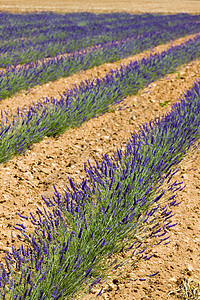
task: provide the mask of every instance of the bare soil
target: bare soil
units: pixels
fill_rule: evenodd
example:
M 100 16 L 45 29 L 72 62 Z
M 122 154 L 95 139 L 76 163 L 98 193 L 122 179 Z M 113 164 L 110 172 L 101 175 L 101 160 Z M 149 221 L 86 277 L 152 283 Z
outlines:
M 200 59 L 182 67 L 173 74 L 170 74 L 141 90 L 134 96 L 127 97 L 120 106 L 124 104 L 124 110 L 118 110 L 119 106 L 115 106 L 112 111 L 92 120 L 75 129 L 71 129 L 61 136 L 54 138 L 46 138 L 40 143 L 36 144 L 22 156 L 16 157 L 10 161 L 0 165 L 1 194 L 0 199 L 0 258 L 2 262 L 5 251 L 11 249 L 12 244 L 17 245 L 16 238 L 11 236 L 12 226 L 21 221 L 17 213 L 28 215 L 30 211 L 34 213 L 37 207 L 42 207 L 43 203 L 41 196 L 49 197 L 53 195 L 53 182 L 61 192 L 68 182 L 68 175 L 77 182 L 85 175 L 83 165 L 88 159 L 93 163 L 95 158 L 100 160 L 103 153 L 111 155 L 120 145 L 125 146 L 131 133 L 138 130 L 140 125 L 153 119 L 170 110 L 173 103 L 177 102 L 186 90 L 192 87 L 194 81 L 200 78 Z M 186 299 L 178 291 L 182 280 L 192 279 L 199 283 L 200 279 L 200 234 L 199 204 L 200 196 L 200 148 L 193 155 L 189 155 L 181 164 L 181 168 L 175 179 L 182 181 L 186 184 L 186 188 L 176 196 L 182 203 L 174 209 L 175 215 L 172 220 L 179 225 L 170 229 L 171 241 L 170 245 L 154 247 L 154 255 L 150 261 L 146 262 L 140 261 L 134 269 L 128 265 L 124 268 L 124 275 L 114 280 L 109 280 L 105 285 L 105 289 L 109 287 L 109 291 L 103 294 L 99 299 L 113 299 L 117 300 L 124 299 L 157 299 Z M 1 101 L 0 108 L 9 109 L 16 109 L 15 102 L 19 107 L 27 106 L 33 101 L 41 100 L 43 96 L 58 97 L 58 93 L 63 91 L 74 83 L 78 84 L 82 79 L 105 76 L 108 71 L 117 67 L 118 63 L 106 65 L 62 79 L 56 82 L 36 87 L 27 92 L 22 92 L 12 98 Z M 28 8 L 46 10 L 48 5 L 50 11 L 55 9 L 49 1 L 43 1 L 42 4 L 36 1 L 18 1 L 3 1 L 4 5 L 11 5 L 14 10 Z M 187 5 L 191 4 L 191 9 L 196 7 L 196 12 L 200 12 L 200 1 L 176 1 L 177 8 L 185 7 L 189 13 L 190 11 Z M 157 272 L 161 272 L 156 276 L 141 282 L 133 279 Z M 103 4 L 106 12 L 107 6 L 111 8 L 114 4 L 105 1 L 98 4 L 91 2 L 91 9 L 95 5 L 101 8 Z M 156 6 L 161 11 L 168 12 L 167 7 L 163 8 L 164 2 L 154 2 L 153 6 L 156 12 Z M 128 2 L 130 6 L 139 7 L 139 1 L 126 1 L 123 5 L 128 10 Z M 151 12 L 149 6 L 142 0 L 139 12 L 147 11 Z M 68 9 L 69 1 L 57 1 L 57 7 L 63 3 L 63 11 Z M 122 4 L 116 1 L 115 6 L 122 12 Z M 172 10 L 175 4 L 168 1 L 168 9 Z M 84 297 L 86 299 L 94 298 L 95 293 Z M 78 9 L 82 10 L 83 3 L 79 1 Z M 25 220 L 24 224 L 30 226 Z M 6 9 L 1 4 L 1 9 Z M 200 299 L 200 298 L 187 298 L 191 299 Z M 72 9 L 76 2 L 73 2 Z M 85 5 L 89 5 L 89 0 Z M 98 292 L 98 286 L 95 292 Z

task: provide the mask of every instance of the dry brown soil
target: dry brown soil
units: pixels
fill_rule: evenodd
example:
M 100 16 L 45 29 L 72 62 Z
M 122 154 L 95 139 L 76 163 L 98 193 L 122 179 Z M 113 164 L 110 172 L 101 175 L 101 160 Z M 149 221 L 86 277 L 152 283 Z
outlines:
M 178 101 L 184 91 L 192 87 L 195 80 L 200 78 L 200 61 L 196 60 L 187 65 L 183 66 L 173 74 L 168 75 L 138 92 L 137 95 L 128 97 L 123 101 L 125 110 L 118 110 L 118 106 L 114 106 L 115 110 L 93 119 L 76 129 L 71 129 L 61 136 L 56 138 L 46 138 L 23 155 L 15 158 L 8 162 L 0 165 L 1 196 L 0 201 L 0 256 L 2 262 L 4 252 L 10 249 L 12 243 L 16 245 L 16 240 L 11 238 L 12 226 L 19 222 L 18 212 L 27 215 L 43 205 L 41 195 L 48 197 L 53 195 L 53 186 L 54 182 L 61 192 L 68 182 L 68 176 L 72 177 L 77 183 L 84 174 L 83 164 L 89 159 L 92 163 L 95 159 L 100 159 L 103 152 L 111 155 L 120 145 L 125 146 L 128 138 L 133 131 L 139 129 L 139 125 L 152 119 L 170 110 L 172 104 Z M 170 229 L 171 241 L 170 245 L 154 248 L 154 255 L 150 261 L 146 262 L 140 261 L 134 269 L 128 265 L 125 267 L 123 276 L 113 280 L 108 280 L 105 289 L 109 286 L 109 290 L 98 299 L 134 299 L 138 300 L 147 299 L 184 299 L 183 295 L 178 298 L 180 283 L 182 279 L 192 279 L 196 282 L 200 282 L 200 237 L 199 233 L 200 227 L 199 211 L 200 189 L 200 149 L 181 163 L 181 168 L 175 179 L 182 181 L 186 184 L 186 188 L 177 195 L 178 200 L 182 200 L 181 204 L 174 209 L 175 215 L 172 220 L 179 225 Z M 118 63 L 106 65 L 74 75 L 70 78 L 61 79 L 55 82 L 33 88 L 28 92 L 22 92 L 10 99 L 3 100 L 0 104 L 0 108 L 15 109 L 15 103 L 19 106 L 28 105 L 33 101 L 41 100 L 43 96 L 57 96 L 58 92 L 62 92 L 69 86 L 89 77 L 105 76 L 109 69 L 118 67 Z M 160 271 L 158 275 L 142 282 L 132 280 L 138 277 L 143 277 L 147 274 L 154 273 Z M 19 8 L 34 3 L 40 5 L 35 1 L 17 1 Z M 195 9 L 194 3 L 198 1 L 180 1 L 179 9 L 186 3 Z M 5 1 L 2 3 L 16 6 L 15 1 Z M 137 6 L 139 2 L 126 1 L 123 6 L 128 3 Z M 53 10 L 48 1 L 43 1 L 41 5 L 48 5 Z M 144 11 L 151 11 L 142 2 Z M 161 10 L 162 3 L 157 2 L 157 7 Z M 105 3 L 107 9 L 108 2 L 100 2 L 99 7 Z M 88 300 L 96 294 L 83 297 Z M 83 3 L 79 1 L 79 8 L 81 9 Z M 162 105 L 165 101 L 170 101 L 163 107 Z M 66 8 L 69 3 L 65 0 Z M 110 8 L 113 2 L 109 2 Z M 62 1 L 58 1 L 59 6 Z M 119 5 L 119 10 L 123 8 Z

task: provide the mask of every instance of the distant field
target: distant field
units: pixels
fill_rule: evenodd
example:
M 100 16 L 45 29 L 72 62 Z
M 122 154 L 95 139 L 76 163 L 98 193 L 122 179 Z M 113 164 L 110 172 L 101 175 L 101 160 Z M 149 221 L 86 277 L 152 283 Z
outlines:
M 0 0 L 0 10 L 16 12 L 39 11 L 49 11 L 53 10 L 59 12 L 72 12 L 81 11 L 100 12 L 121 11 L 126 11 L 130 13 L 145 13 L 143 12 L 156 13 L 160 12 L 167 13 L 181 13 L 185 12 L 190 13 L 196 13 L 200 12 L 200 1 L 198 0 L 189 1 L 183 0 L 182 1 L 178 0 L 175 1 L 171 0 L 127 0 L 121 1 L 117 0 L 115 1 L 103 0 L 105 1 L 89 0 L 84 1 L 78 0 L 59 0 L 55 1 L 45 0 L 41 1 L 37 0 Z

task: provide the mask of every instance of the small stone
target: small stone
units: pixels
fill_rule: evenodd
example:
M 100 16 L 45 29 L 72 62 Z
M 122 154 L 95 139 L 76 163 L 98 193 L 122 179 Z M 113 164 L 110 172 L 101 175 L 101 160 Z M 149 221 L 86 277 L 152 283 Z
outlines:
M 95 151 L 97 152 L 101 152 L 104 151 L 100 148 L 96 148 Z
M 130 118 L 130 120 L 136 120 L 136 116 L 134 115 L 133 114 Z
M 111 291 L 115 289 L 116 289 L 116 285 L 113 284 L 113 283 L 109 283 L 111 284 L 108 284 L 108 288 L 110 292 Z
M 91 292 L 93 294 L 98 294 L 99 293 L 101 289 L 92 289 Z
M 104 134 L 103 138 L 109 140 L 111 138 L 109 136 L 105 136 Z
M 194 269 L 194 267 L 190 264 L 188 264 L 188 269 L 191 273 Z
M 170 280 L 168 281 L 175 282 L 177 281 L 176 277 L 172 277 L 169 279 Z
M 185 71 L 180 71 L 180 75 L 182 76 L 185 75 Z
M 27 179 L 32 179 L 35 177 L 28 171 L 27 171 L 24 173 L 24 177 Z
M 182 178 L 187 179 L 189 178 L 188 173 L 187 175 L 186 173 L 182 175 Z

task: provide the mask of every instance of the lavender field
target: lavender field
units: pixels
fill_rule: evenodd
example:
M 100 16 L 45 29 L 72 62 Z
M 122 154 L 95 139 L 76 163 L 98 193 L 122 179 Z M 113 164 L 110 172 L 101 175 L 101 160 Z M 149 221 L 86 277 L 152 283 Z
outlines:
M 200 89 L 198 66 L 200 54 L 200 16 L 182 13 L 177 15 L 112 13 L 106 14 L 78 13 L 58 14 L 51 12 L 16 14 L 1 12 L 0 70 L 1 126 L 0 161 L 3 181 L 5 185 L 2 189 L 1 225 L 2 231 L 2 261 L 0 283 L 1 299 L 89 299 L 97 296 L 101 299 L 135 299 L 164 299 L 163 291 L 149 290 L 145 298 L 138 284 L 147 288 L 159 275 L 159 268 L 139 275 L 137 267 L 154 259 L 155 248 L 168 249 L 173 241 L 171 234 L 179 225 L 174 216 L 175 210 L 177 215 L 182 204 L 178 195 L 187 190 L 184 180 L 176 178 L 191 155 L 198 154 Z M 199 291 L 191 275 L 198 277 L 199 267 L 194 271 L 189 269 L 191 281 L 185 279 L 189 287 L 184 291 L 183 278 L 174 282 L 180 286 L 177 293 L 169 291 L 170 298 L 185 297 L 190 288 L 189 299 L 198 299 Z M 176 92 L 172 99 L 162 92 L 156 104 L 151 89 L 163 82 L 167 87 L 168 81 Z M 127 279 L 136 288 L 124 296 L 124 289 L 119 288 L 121 280 L 125 278 L 126 266 L 132 269 L 131 281 Z M 71 81 L 72 87 L 62 84 L 63 92 L 57 97 L 50 93 L 48 97 L 42 92 L 45 85 L 49 90 L 62 80 Z M 108 67 L 106 74 L 80 79 L 85 75 Z M 99 132 L 93 143 L 89 138 L 88 133 L 98 127 Z M 144 98 L 136 104 L 137 96 L 146 94 L 150 95 L 145 104 Z M 185 83 L 187 71 L 193 68 L 189 82 Z M 192 231 L 197 240 L 192 251 L 198 247 L 198 231 Z M 69 140 L 77 141 L 71 149 L 66 146 Z M 124 117 L 129 125 L 122 135 Z M 16 110 L 14 102 L 21 97 L 22 101 Z M 19 191 L 8 193 L 15 185 Z M 109 143 L 113 143 L 112 149 L 105 148 Z M 94 153 L 88 156 L 88 146 Z M 146 56 L 136 59 L 144 52 Z M 28 105 L 22 104 L 25 97 Z M 195 253 L 194 266 L 198 257 Z M 37 89 L 41 91 L 37 99 Z M 176 90 L 181 90 L 178 98 Z M 29 164 L 34 155 L 34 163 Z M 198 212 L 195 217 L 199 223 Z M 14 229 L 11 235 L 11 223 Z M 77 145 L 81 152 L 76 152 Z M 110 129 L 106 130 L 107 122 Z M 62 144 L 56 146 L 57 141 Z

